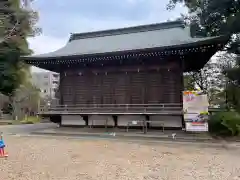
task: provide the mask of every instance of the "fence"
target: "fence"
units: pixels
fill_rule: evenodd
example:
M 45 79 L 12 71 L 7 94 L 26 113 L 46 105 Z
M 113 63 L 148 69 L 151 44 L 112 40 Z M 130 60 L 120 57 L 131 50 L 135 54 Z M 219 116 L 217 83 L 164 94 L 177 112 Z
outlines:
M 39 114 L 174 114 L 179 115 L 183 114 L 183 111 L 182 104 L 80 104 L 78 105 L 62 105 L 45 107 L 41 107 L 40 110 Z

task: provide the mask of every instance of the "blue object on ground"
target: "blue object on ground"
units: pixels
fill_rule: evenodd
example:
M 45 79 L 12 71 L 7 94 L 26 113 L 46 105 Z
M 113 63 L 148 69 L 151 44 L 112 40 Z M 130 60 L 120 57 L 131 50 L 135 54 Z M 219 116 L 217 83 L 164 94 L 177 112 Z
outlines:
M 0 148 L 4 148 L 5 146 L 5 144 L 3 140 L 0 140 Z

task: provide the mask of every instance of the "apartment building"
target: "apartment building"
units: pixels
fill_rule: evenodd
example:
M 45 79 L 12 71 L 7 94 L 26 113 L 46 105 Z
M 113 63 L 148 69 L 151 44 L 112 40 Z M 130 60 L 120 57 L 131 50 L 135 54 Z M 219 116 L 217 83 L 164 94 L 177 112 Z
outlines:
M 55 94 L 58 88 L 59 82 L 59 74 L 54 72 L 50 72 L 50 71 L 48 72 L 33 72 L 32 75 L 32 81 L 33 85 L 34 85 L 41 90 L 41 93 L 42 97 L 46 97 L 55 98 Z

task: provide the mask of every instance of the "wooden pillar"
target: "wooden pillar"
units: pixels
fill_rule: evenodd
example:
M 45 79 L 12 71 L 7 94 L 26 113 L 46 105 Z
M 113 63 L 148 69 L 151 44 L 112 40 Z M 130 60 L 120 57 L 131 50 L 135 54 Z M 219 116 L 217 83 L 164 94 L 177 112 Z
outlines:
M 98 75 L 101 77 L 99 77 L 100 81 L 100 85 L 101 83 L 100 88 L 100 92 L 101 96 L 100 97 L 100 101 L 101 103 L 99 104 L 103 104 L 104 102 L 104 100 L 103 95 L 104 97 L 103 88 L 103 80 L 104 76 L 102 74 Z
M 177 92 L 176 92 L 174 80 L 175 80 L 174 77 L 175 79 L 174 74 L 177 72 L 173 72 L 173 71 L 169 66 L 168 70 L 169 82 L 169 103 L 174 103 L 174 101 L 175 97 L 174 97 Z
M 114 127 L 117 127 L 118 125 L 118 116 L 116 115 L 111 116 L 113 117 L 114 125 Z
M 184 56 L 180 56 L 180 70 L 181 82 L 180 87 L 181 85 L 180 89 L 181 93 L 180 91 L 180 101 L 183 107 L 183 97 L 182 93 L 184 90 L 184 77 L 183 75 L 185 66 L 184 62 L 185 64 Z M 184 113 L 182 116 L 182 128 L 185 128 Z
M 75 84 L 77 80 L 78 82 L 78 78 L 75 73 L 74 75 L 73 73 L 73 77 L 71 79 L 72 83 L 71 87 L 72 85 L 71 89 L 72 87 L 72 91 L 71 91 L 73 95 L 73 100 L 72 101 L 73 103 L 71 104 L 76 105 L 77 99 L 76 95 L 76 91 Z
M 65 77 L 64 71 L 63 73 L 61 70 L 60 74 L 59 91 L 60 105 L 63 105 L 64 103 L 63 94 L 63 90 L 64 86 L 63 81 Z
M 130 104 L 131 102 L 131 92 L 130 94 L 131 86 L 131 80 L 129 74 L 130 73 L 126 71 L 125 74 L 125 103 L 123 104 Z
M 89 126 L 89 120 L 88 115 L 83 115 L 82 117 L 85 122 L 86 122 L 86 126 Z

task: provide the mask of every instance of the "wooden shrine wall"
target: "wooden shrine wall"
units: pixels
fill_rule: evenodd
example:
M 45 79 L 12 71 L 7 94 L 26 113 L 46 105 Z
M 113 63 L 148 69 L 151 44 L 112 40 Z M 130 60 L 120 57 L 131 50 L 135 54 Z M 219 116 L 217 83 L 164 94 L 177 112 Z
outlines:
M 183 84 L 182 77 L 182 71 L 178 68 L 171 68 L 167 67 L 153 68 L 149 68 L 129 67 L 124 69 L 122 68 L 112 68 L 97 70 L 90 69 L 88 70 L 74 71 L 65 72 L 61 82 L 61 88 L 62 104 L 72 105 L 73 104 L 133 104 L 178 103 L 182 103 L 182 96 L 181 96 Z

